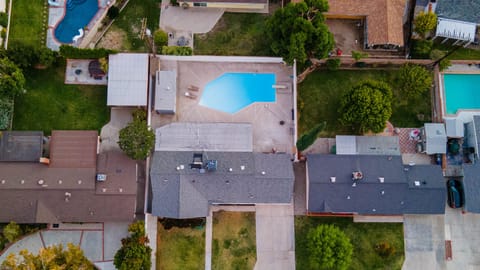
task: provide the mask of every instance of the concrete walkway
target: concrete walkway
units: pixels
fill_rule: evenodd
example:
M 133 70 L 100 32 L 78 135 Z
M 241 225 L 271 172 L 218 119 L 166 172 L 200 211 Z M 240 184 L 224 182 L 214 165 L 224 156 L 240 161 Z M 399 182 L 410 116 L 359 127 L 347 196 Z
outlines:
M 129 123 L 132 119 L 132 115 L 133 109 L 128 108 L 112 107 L 110 115 L 110 122 L 103 126 L 101 130 L 100 136 L 101 140 L 100 148 L 100 152 L 115 150 L 119 150 L 118 142 L 119 138 L 119 131 Z
M 205 270 L 211 270 L 212 262 L 212 244 L 213 226 L 212 221 L 213 217 L 213 213 L 214 212 L 210 211 L 209 216 L 206 217 L 205 234 Z
M 256 235 L 257 261 L 254 270 L 295 270 L 295 240 L 294 221 L 293 204 L 287 205 L 256 205 Z
M 16 254 L 25 249 L 32 253 L 37 254 L 41 249 L 49 246 L 61 244 L 66 247 L 67 243 L 72 243 L 80 246 L 86 257 L 96 265 L 100 269 L 104 270 L 115 269 L 113 266 L 113 259 L 116 252 L 121 247 L 121 239 L 128 235 L 128 227 L 129 223 L 98 223 L 94 224 L 75 224 L 74 228 L 69 224 L 65 227 L 61 227 L 58 229 L 49 229 L 37 232 L 21 239 L 6 249 L 0 257 L 0 264 L 12 253 Z

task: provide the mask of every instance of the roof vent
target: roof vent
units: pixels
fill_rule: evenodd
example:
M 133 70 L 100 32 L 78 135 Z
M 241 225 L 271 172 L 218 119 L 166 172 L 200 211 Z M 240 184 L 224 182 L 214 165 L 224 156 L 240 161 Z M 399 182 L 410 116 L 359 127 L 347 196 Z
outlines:
M 381 195 L 384 195 L 385 193 L 385 191 L 383 189 L 381 192 Z
M 216 171 L 217 167 L 217 160 L 207 160 L 205 167 L 207 171 L 211 172 L 212 171 Z
M 240 168 L 240 170 L 243 170 L 241 171 L 245 170 L 246 166 L 245 168 L 245 165 L 241 165 Z
M 252 199 L 254 198 L 254 195 L 253 194 L 249 194 L 249 198 Z
M 371 210 L 374 212 L 376 212 L 376 209 L 374 208 Z
M 378 179 L 380 183 L 384 183 L 384 177 L 379 177 Z
M 356 187 L 356 182 L 353 182 L 352 187 Z
M 102 192 L 104 193 L 108 190 L 106 188 L 102 188 Z
M 58 180 L 58 184 L 62 184 L 64 182 L 62 180 Z
M 408 167 L 404 167 L 404 171 L 408 171 L 410 169 Z
M 350 201 L 351 197 L 349 195 L 346 197 L 348 201 L 349 199 Z
M 178 172 L 180 170 L 180 166 L 177 166 L 176 169 Z
M 264 171 L 262 171 L 261 174 L 264 175 L 267 173 Z
M 353 172 L 352 173 L 352 180 L 359 180 L 363 179 L 363 173 L 359 171 L 355 171 Z
M 98 174 L 96 175 L 96 179 L 98 182 L 102 182 L 106 181 L 107 177 L 107 175 L 105 174 Z
M 230 181 L 228 180 L 225 181 L 226 184 L 230 184 Z
M 416 186 L 420 186 L 420 181 L 414 181 L 414 185 Z
M 80 186 L 82 184 L 82 180 L 78 180 L 77 182 Z
M 122 193 L 123 192 L 123 188 L 119 188 L 119 192 Z
M 182 164 L 180 165 L 179 166 L 180 170 L 184 170 L 184 168 L 185 168 L 183 164 Z
M 415 162 L 411 161 L 410 161 L 408 165 L 410 166 L 414 166 L 415 164 Z
M 336 177 L 330 177 L 330 179 L 331 183 L 335 183 L 336 181 Z
M 69 202 L 70 197 L 71 199 L 72 194 L 68 192 L 65 192 L 65 202 Z
M 1 184 L 5 184 L 6 182 L 5 178 L 4 180 L 3 178 L 1 181 Z
M 46 182 L 42 179 L 39 179 L 37 182 L 38 185 L 44 185 L 45 183 Z
M 231 172 L 233 171 L 233 168 L 229 168 L 228 171 Z
M 167 182 L 168 182 L 168 178 L 167 180 L 166 178 L 162 181 Z
M 20 182 L 22 184 L 26 183 L 24 182 L 26 181 L 22 179 Z

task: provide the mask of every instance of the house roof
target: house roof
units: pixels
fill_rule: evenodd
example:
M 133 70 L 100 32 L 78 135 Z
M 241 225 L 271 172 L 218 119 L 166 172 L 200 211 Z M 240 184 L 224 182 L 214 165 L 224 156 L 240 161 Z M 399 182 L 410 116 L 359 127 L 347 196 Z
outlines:
M 464 124 L 462 120 L 458 118 L 445 118 L 446 133 L 447 137 L 456 138 L 463 138 L 464 136 Z
M 98 135 L 98 131 L 52 131 L 50 146 L 50 167 L 57 168 L 96 168 L 97 147 Z
M 376 155 L 400 155 L 400 149 L 399 140 L 398 136 L 358 136 L 340 135 L 336 135 L 336 153 L 340 155 L 341 154 L 353 154 Z
M 156 151 L 153 156 L 151 168 L 152 202 L 152 214 L 159 217 L 182 218 L 204 217 L 208 215 L 209 204 L 244 204 L 267 203 L 289 203 L 292 198 L 294 177 L 292 163 L 288 154 L 267 154 L 247 152 L 209 152 L 203 154 L 203 164 L 208 160 L 216 160 L 218 163 L 215 171 L 206 170 L 203 174 L 199 169 L 191 169 L 189 164 L 192 163 L 195 152 L 160 152 Z
M 476 30 L 476 23 L 465 22 L 465 21 L 454 20 L 443 18 L 438 18 L 437 23 L 436 32 L 436 36 L 472 42 L 475 40 Z
M 148 54 L 132 53 L 109 54 L 108 86 L 107 103 L 108 106 L 147 106 L 147 93 L 149 73 L 148 75 L 149 59 Z
M 473 165 L 464 165 L 463 168 L 464 175 L 463 182 L 464 193 L 465 197 L 465 201 L 464 210 L 468 212 L 475 213 L 480 213 L 480 166 L 478 163 Z
M 248 123 L 196 123 L 178 122 L 166 125 L 156 129 L 156 134 L 155 151 L 217 151 L 240 152 L 250 152 L 253 148 L 252 125 Z
M 136 161 L 132 160 L 122 152 L 118 151 L 101 152 L 98 157 L 96 174 L 106 174 L 106 181 L 97 181 L 95 186 L 96 194 L 106 194 L 104 195 L 118 194 L 135 195 L 137 191 L 137 166 Z
M 445 197 L 445 186 L 438 185 L 438 173 L 442 170 L 432 165 L 423 165 L 413 168 L 409 166 L 405 169 L 400 156 L 360 155 L 315 155 L 307 155 L 308 202 L 307 211 L 315 213 L 354 213 L 368 215 L 400 215 L 409 213 L 438 214 L 444 213 Z M 355 182 L 352 179 L 352 173 L 357 171 L 362 172 L 364 178 Z M 418 186 L 409 184 L 414 179 L 422 179 L 429 184 Z M 422 198 L 434 198 L 428 202 Z M 434 176 L 429 176 L 429 172 L 435 172 Z
M 442 1 L 437 1 L 437 5 L 435 11 L 438 17 L 440 17 L 457 20 L 476 23 L 480 24 L 480 16 L 477 15 L 480 14 L 480 2 L 476 0 L 460 0 L 462 1 L 454 0 L 440 0 Z
M 378 45 L 389 44 L 401 46 L 404 46 L 403 25 L 403 17 L 405 12 L 406 0 L 371 0 L 367 1 L 359 0 L 329 0 L 329 10 L 326 14 L 327 17 L 340 18 L 352 18 L 365 17 L 367 25 L 367 35 L 366 39 L 369 45 Z
M 176 102 L 177 84 L 176 82 L 177 76 L 175 71 L 156 71 L 155 94 L 155 99 L 154 110 L 161 113 L 175 113 L 176 109 Z
M 39 131 L 2 131 L 0 134 L 0 161 L 13 161 L 34 162 L 38 162 L 42 156 L 43 146 L 43 132 Z
M 446 134 L 445 127 L 443 123 L 424 123 L 425 130 L 426 142 L 426 153 L 430 155 L 431 154 L 438 154 L 436 153 L 442 154 L 446 153 L 447 136 Z

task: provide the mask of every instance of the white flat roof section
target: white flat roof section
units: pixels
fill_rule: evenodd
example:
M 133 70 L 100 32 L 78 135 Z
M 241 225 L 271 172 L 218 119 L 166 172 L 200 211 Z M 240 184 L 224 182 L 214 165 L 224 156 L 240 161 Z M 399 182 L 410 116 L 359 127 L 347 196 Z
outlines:
M 114 54 L 109 56 L 108 84 L 107 105 L 110 106 L 147 106 L 148 72 L 149 58 L 148 54 L 124 53 Z
M 457 118 L 445 118 L 446 132 L 447 137 L 454 138 L 463 138 L 464 136 L 464 124 L 462 120 Z
M 442 123 L 425 123 L 424 128 L 425 126 L 426 144 L 426 152 L 428 155 L 435 154 L 445 154 L 447 145 L 447 137 L 444 124 Z
M 174 114 L 176 110 L 176 92 L 177 88 L 176 77 L 176 71 L 157 71 L 156 75 L 155 90 L 155 100 L 154 109 L 157 113 L 166 114 Z
M 438 18 L 436 32 L 436 36 L 441 37 L 448 38 L 465 41 L 473 42 L 475 38 L 476 30 L 476 24 L 474 23 L 467 22 L 448 19 L 442 18 Z
M 156 129 L 156 134 L 155 151 L 206 151 L 229 152 L 253 152 L 253 144 L 252 125 L 247 123 L 184 123 L 178 122 L 166 125 Z
M 346 135 L 337 135 L 336 138 L 336 154 L 339 155 L 353 155 L 357 154 L 356 136 Z

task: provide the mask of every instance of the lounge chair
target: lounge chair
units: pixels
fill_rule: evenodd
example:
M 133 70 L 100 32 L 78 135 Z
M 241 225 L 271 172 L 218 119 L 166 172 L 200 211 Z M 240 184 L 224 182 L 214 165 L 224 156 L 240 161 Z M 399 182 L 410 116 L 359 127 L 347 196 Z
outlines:
M 188 85 L 188 90 L 193 91 L 199 91 L 200 88 L 196 86 L 192 85 L 190 85 L 189 87 Z
M 196 99 L 197 97 L 197 95 L 195 95 L 189 92 L 185 92 L 185 94 L 184 95 L 189 98 L 192 99 Z

